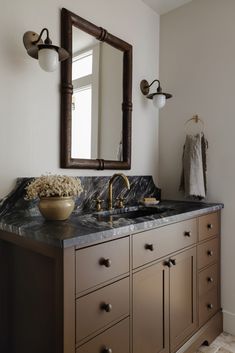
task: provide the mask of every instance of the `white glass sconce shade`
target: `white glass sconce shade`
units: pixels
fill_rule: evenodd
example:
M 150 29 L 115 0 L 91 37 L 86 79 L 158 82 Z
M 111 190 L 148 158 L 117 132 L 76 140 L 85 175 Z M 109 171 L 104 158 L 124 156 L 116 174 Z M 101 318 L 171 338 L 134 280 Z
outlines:
M 166 102 L 166 96 L 162 94 L 157 94 L 153 96 L 153 103 L 156 108 L 160 109 L 164 107 Z
M 45 71 L 50 72 L 52 72 L 56 70 L 57 69 L 59 60 L 58 53 L 56 50 L 47 48 L 43 48 L 38 51 L 38 58 L 40 67 Z

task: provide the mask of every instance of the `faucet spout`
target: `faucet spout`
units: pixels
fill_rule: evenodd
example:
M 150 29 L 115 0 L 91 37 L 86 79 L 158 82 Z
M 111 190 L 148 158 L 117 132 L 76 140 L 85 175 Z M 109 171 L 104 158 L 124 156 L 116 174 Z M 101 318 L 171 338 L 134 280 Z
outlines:
M 113 209 L 113 183 L 116 178 L 121 177 L 123 180 L 127 189 L 129 190 L 130 188 L 130 184 L 128 179 L 127 176 L 122 173 L 116 173 L 110 178 L 109 182 L 108 195 L 108 209 L 111 210 Z

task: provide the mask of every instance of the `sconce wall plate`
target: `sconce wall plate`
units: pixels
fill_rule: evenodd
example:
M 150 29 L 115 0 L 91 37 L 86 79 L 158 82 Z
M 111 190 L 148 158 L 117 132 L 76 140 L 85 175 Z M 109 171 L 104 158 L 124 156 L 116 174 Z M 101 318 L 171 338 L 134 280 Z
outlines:
M 39 43 L 36 44 L 43 44 L 42 38 L 38 42 L 39 36 L 37 33 L 36 33 L 32 31 L 28 31 L 24 34 L 23 38 L 23 42 L 28 54 L 29 55 L 34 58 L 37 59 L 38 59 L 38 45 L 32 43 L 37 42 Z
M 148 95 L 150 88 L 149 89 L 149 84 L 147 80 L 142 80 L 140 84 L 140 87 L 141 91 L 144 95 Z

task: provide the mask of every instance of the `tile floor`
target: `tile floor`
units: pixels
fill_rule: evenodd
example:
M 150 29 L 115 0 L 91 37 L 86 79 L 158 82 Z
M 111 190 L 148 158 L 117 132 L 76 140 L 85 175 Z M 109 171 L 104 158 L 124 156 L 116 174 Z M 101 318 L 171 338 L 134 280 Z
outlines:
M 213 341 L 209 347 L 205 346 L 201 346 L 197 352 L 195 353 L 235 353 L 235 336 L 233 336 L 229 334 L 224 332 Z

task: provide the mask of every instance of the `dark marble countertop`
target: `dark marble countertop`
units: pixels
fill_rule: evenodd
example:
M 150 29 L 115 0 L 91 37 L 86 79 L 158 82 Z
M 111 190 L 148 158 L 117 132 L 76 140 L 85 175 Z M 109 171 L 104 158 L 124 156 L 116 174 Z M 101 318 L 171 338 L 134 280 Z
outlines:
M 161 208 L 160 212 L 150 215 L 140 215 L 140 217 L 134 218 L 123 217 L 117 218 L 103 217 L 104 213 L 95 213 L 74 212 L 67 221 L 45 221 L 44 218 L 37 213 L 27 212 L 23 209 L 9 212 L 0 217 L 0 229 L 6 231 L 10 237 L 12 233 L 22 237 L 32 239 L 52 246 L 65 248 L 70 246 L 83 247 L 109 240 L 111 240 L 135 233 L 196 217 L 207 213 L 217 211 L 223 208 L 223 204 L 219 203 L 187 202 L 181 201 L 162 201 L 156 207 Z M 128 210 L 136 210 L 135 205 Z

